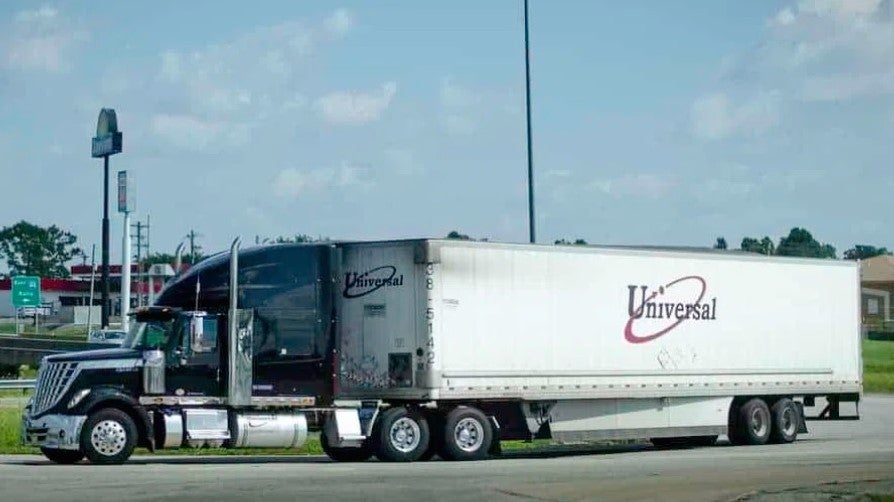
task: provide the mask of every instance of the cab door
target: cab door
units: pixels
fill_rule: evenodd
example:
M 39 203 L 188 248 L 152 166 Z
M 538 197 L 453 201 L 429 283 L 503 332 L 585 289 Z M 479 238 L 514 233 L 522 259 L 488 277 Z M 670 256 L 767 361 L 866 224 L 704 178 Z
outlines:
M 178 396 L 199 396 L 222 397 L 221 354 L 221 338 L 225 332 L 225 327 L 222 319 L 215 315 L 183 316 L 175 325 L 174 345 L 169 352 L 166 376 L 166 394 Z

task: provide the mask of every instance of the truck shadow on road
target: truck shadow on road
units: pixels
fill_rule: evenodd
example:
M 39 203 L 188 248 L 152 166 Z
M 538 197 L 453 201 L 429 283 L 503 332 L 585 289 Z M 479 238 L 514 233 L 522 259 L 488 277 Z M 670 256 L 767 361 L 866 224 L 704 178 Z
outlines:
M 530 459 L 543 459 L 569 457 L 598 456 L 648 451 L 701 450 L 736 447 L 726 442 L 721 441 L 717 445 L 693 447 L 656 447 L 648 443 L 641 443 L 617 445 L 561 445 L 528 449 L 516 449 L 504 451 L 500 454 L 489 457 L 487 461 L 496 461 Z M 126 464 L 133 465 L 200 465 L 281 464 L 337 464 L 324 455 L 253 455 L 163 456 L 139 455 L 131 458 Z M 47 460 L 42 459 L 19 462 L 3 462 L 24 465 L 42 466 L 56 465 Z M 435 456 L 430 462 L 446 462 Z M 91 465 L 83 461 L 76 465 Z M 379 463 L 375 459 L 368 461 Z

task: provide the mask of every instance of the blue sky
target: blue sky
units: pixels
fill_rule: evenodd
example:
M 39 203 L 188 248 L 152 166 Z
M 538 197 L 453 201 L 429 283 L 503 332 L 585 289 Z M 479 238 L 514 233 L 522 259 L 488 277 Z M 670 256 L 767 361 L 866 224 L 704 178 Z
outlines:
M 112 172 L 127 168 L 136 185 L 138 218 L 152 217 L 152 250 L 170 252 L 191 228 L 199 232 L 206 250 L 220 250 L 237 234 L 245 240 L 301 233 L 344 239 L 380 239 L 444 235 L 451 230 L 502 241 L 527 240 L 522 1 L 436 2 L 386 0 L 375 2 L 119 2 L 101 6 L 86 1 L 2 2 L 0 9 L 0 169 L 4 185 L 0 225 L 24 219 L 71 229 L 86 248 L 100 240 L 101 163 L 87 153 L 100 107 L 117 109 L 126 152 L 111 159 Z M 886 225 L 894 206 L 894 179 L 889 175 L 894 125 L 894 11 L 891 0 L 531 2 L 534 147 L 539 241 L 578 237 L 604 244 L 710 245 L 718 235 L 736 245 L 744 235 L 780 237 L 794 226 L 803 226 L 842 251 L 857 242 L 894 247 Z M 113 259 L 118 260 L 122 217 L 112 215 Z

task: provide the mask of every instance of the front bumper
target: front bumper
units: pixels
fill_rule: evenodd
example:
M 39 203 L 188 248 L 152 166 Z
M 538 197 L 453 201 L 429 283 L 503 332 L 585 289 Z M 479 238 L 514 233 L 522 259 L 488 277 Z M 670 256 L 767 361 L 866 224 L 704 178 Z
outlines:
M 32 419 L 26 415 L 22 415 L 22 445 L 31 446 L 54 449 L 79 450 L 79 439 L 82 428 L 86 420 L 86 415 L 65 415 L 51 414 Z

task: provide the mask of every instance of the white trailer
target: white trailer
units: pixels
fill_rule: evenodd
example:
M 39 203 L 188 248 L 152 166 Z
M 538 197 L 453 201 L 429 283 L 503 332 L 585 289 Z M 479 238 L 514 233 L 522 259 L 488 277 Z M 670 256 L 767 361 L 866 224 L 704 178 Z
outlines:
M 322 447 L 336 461 L 360 461 L 375 455 L 383 461 L 414 461 L 437 455 L 450 460 L 479 459 L 498 449 L 503 439 L 551 438 L 562 441 L 649 438 L 657 445 L 710 444 L 725 433 L 736 444 L 786 443 L 806 431 L 804 408 L 821 396 L 829 404 L 817 418 L 842 419 L 841 403 L 858 403 L 862 391 L 858 266 L 851 262 L 773 258 L 734 253 L 484 243 L 449 240 L 293 244 L 253 248 L 240 253 L 238 238 L 229 251 L 205 260 L 169 283 L 153 307 L 138 310 L 123 348 L 50 355 L 43 360 L 34 395 L 23 413 L 22 442 L 39 447 L 54 462 L 122 463 L 141 445 L 151 450 L 185 447 L 301 447 L 310 431 L 319 431 Z
M 805 429 L 803 407 L 822 395 L 830 404 L 820 418 L 842 418 L 838 403 L 858 401 L 862 388 L 858 265 L 847 261 L 767 257 L 746 253 L 573 246 L 516 245 L 450 240 L 342 243 L 337 343 L 338 363 L 336 395 L 343 399 L 377 399 L 392 403 L 392 416 L 379 416 L 380 443 L 406 432 L 397 446 L 411 460 L 427 455 L 412 449 L 421 435 L 450 458 L 479 458 L 501 438 L 550 437 L 564 441 L 594 439 L 651 438 L 656 444 L 709 443 L 726 433 L 734 443 L 790 442 Z

